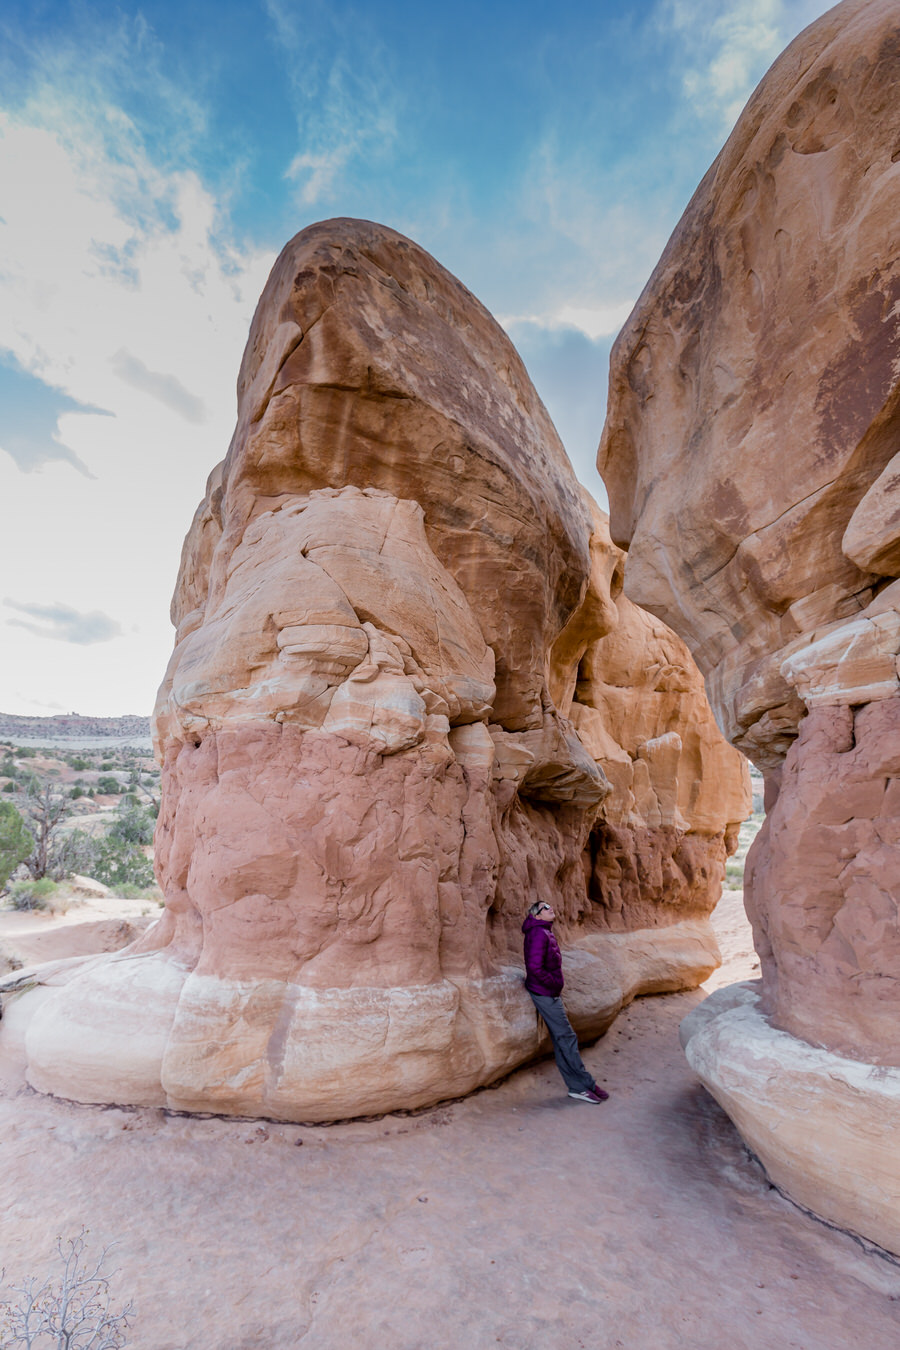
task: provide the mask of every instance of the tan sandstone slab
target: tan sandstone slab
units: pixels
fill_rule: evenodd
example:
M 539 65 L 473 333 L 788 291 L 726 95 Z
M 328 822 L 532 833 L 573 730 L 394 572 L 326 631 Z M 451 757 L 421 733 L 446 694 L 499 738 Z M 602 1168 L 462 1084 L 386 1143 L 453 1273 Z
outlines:
M 840 1227 L 860 1235 L 900 1257 L 900 1070 L 861 1062 L 818 1048 L 773 1027 L 759 1009 L 759 989 L 752 984 L 738 984 L 718 990 L 686 1017 L 679 1033 L 690 1065 L 733 1121 L 776 1185 L 798 1203 Z

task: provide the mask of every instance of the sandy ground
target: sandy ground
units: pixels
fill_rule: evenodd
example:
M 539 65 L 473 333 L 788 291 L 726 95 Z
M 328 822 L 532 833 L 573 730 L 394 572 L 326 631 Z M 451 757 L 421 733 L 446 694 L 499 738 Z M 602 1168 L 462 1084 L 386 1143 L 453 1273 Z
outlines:
M 11 961 L 17 967 L 29 967 L 35 964 L 106 950 L 116 950 L 134 940 L 142 929 L 161 914 L 156 901 L 145 899 L 130 899 L 109 895 L 85 899 L 67 898 L 68 912 L 55 914 L 44 911 L 16 911 L 0 908 L 0 972 L 10 969 Z
M 55 1239 L 88 1227 L 94 1249 L 115 1240 L 116 1292 L 135 1301 L 137 1317 L 127 1344 L 135 1350 L 480 1350 L 499 1346 L 512 1350 L 849 1350 L 895 1350 L 900 1342 L 900 1267 L 802 1213 L 770 1187 L 722 1112 L 693 1079 L 677 1045 L 677 1022 L 705 991 L 638 1000 L 584 1057 L 612 1097 L 600 1108 L 568 1100 L 551 1060 L 523 1069 L 497 1087 L 423 1113 L 319 1128 L 174 1116 L 156 1110 L 80 1107 L 29 1092 L 15 1064 L 0 1060 L 3 1234 L 1 1263 L 11 1279 L 47 1270 Z M 755 961 L 737 895 L 727 893 L 716 915 L 728 964 L 706 987 L 751 975 Z

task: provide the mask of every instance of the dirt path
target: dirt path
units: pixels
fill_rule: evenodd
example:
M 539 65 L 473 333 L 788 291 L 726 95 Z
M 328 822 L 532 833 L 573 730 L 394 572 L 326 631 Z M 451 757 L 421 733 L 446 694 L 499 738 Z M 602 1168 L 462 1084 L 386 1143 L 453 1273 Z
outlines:
M 489 1350 L 607 1350 L 895 1350 L 900 1341 L 900 1268 L 808 1217 L 770 1188 L 722 1112 L 693 1079 L 676 1042 L 678 1021 L 703 993 L 640 999 L 585 1058 L 613 1095 L 601 1108 L 567 1100 L 552 1061 L 521 1070 L 497 1088 L 419 1115 L 327 1127 L 303 1127 L 167 1116 L 158 1111 L 79 1107 L 29 1093 L 7 1061 L 1 1108 L 3 1240 L 1 1261 L 10 1277 L 45 1272 L 56 1236 L 89 1227 L 92 1246 L 118 1240 L 116 1289 L 137 1304 L 132 1350 Z M 729 964 L 709 985 L 747 977 L 755 960 L 736 896 L 727 894 L 717 915 Z

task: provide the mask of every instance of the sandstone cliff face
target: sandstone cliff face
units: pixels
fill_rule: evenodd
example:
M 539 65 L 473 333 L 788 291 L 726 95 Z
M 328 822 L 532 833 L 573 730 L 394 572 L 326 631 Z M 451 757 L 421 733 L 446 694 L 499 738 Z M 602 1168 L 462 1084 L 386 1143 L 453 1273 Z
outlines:
M 589 838 L 588 893 L 604 923 L 612 929 L 674 922 L 689 916 L 706 918 L 719 898 L 725 861 L 737 845 L 737 826 L 751 810 L 747 761 L 725 741 L 714 720 L 698 670 L 685 644 L 663 623 L 635 605 L 620 591 L 616 597 L 617 625 L 588 649 L 580 665 L 575 701 L 569 714 L 581 738 L 613 785 Z
M 761 765 L 778 767 L 807 707 L 784 661 L 816 637 L 847 629 L 841 651 L 857 643 L 840 681 L 849 702 L 865 702 L 868 685 L 886 679 L 878 653 L 897 652 L 891 622 L 871 628 L 863 617 L 889 570 L 891 472 L 898 426 L 896 366 L 900 351 L 895 225 L 900 179 L 891 119 L 898 62 L 894 7 L 876 0 L 846 0 L 799 37 L 769 72 L 694 197 L 613 350 L 608 417 L 598 460 L 609 489 L 613 538 L 629 547 L 628 593 L 667 621 L 686 639 L 707 681 L 713 706 L 729 737 Z
M 217 600 L 225 583 L 223 570 L 251 520 L 320 489 L 374 488 L 422 506 L 429 546 L 468 597 L 478 596 L 477 613 L 485 641 L 498 653 L 493 720 L 512 730 L 540 726 L 545 654 L 580 598 L 587 576 L 590 521 L 564 450 L 518 356 L 498 324 L 465 287 L 408 238 L 369 222 L 337 220 L 309 227 L 285 248 L 275 265 L 256 310 L 238 381 L 238 422 L 225 465 L 213 476 L 186 546 L 172 617 L 179 632 Z
M 420 1105 L 466 1092 L 538 1052 L 541 1036 L 521 979 L 521 920 L 535 898 L 552 898 L 567 955 L 569 1012 L 582 1032 L 598 1034 L 633 993 L 696 984 L 718 961 L 706 918 L 723 869 L 725 828 L 747 813 L 740 759 L 718 738 L 721 780 L 711 795 L 699 787 L 709 713 L 683 645 L 613 592 L 622 562 L 602 516 L 579 487 L 557 436 L 506 335 L 466 289 L 408 239 L 368 222 L 332 221 L 307 229 L 285 248 L 262 295 L 240 374 L 238 426 L 226 461 L 215 469 L 185 544 L 173 608 L 177 640 L 154 714 L 164 793 L 155 846 L 166 914 L 122 962 L 93 965 L 41 997 L 28 1039 L 32 1085 L 89 1100 L 156 1101 L 173 1107 L 316 1120 Z M 640 662 L 641 711 L 602 694 L 602 679 L 627 684 L 630 664 Z M 607 665 L 599 646 L 617 625 L 630 630 Z M 668 671 L 677 659 L 682 684 L 673 696 L 649 672 Z M 618 880 L 606 877 L 607 831 L 616 831 Z
M 900 1065 L 895 1029 L 900 1005 L 900 946 L 895 895 L 900 843 L 894 821 L 900 759 L 900 584 L 897 447 L 900 430 L 900 267 L 896 246 L 900 177 L 893 109 L 900 69 L 896 6 L 876 0 L 846 0 L 800 35 L 766 76 L 691 202 L 613 351 L 609 411 L 598 460 L 610 490 L 612 536 L 629 547 L 625 590 L 678 630 L 699 662 L 721 727 L 766 772 L 769 815 L 749 858 L 746 898 L 763 969 L 762 1010 L 772 1025 L 818 1046 L 878 1065 Z M 739 1077 L 730 1061 L 715 1088 L 722 1100 Z

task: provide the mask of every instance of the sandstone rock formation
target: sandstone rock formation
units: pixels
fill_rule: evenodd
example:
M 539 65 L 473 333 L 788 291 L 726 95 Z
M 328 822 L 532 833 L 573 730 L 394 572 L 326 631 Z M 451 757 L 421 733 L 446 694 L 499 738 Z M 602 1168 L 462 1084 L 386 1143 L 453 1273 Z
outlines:
M 750 811 L 746 762 L 725 742 L 709 708 L 700 674 L 685 644 L 663 623 L 638 607 L 618 588 L 615 603 L 617 618 L 609 633 L 591 644 L 579 666 L 576 698 L 568 713 L 582 740 L 613 786 L 592 830 L 585 860 L 589 895 L 604 925 L 615 930 L 707 917 L 719 898 L 725 861 L 737 845 L 737 825 Z
M 716 1098 L 723 1105 L 773 1182 L 807 1210 L 823 1214 L 886 1250 L 896 1250 L 900 1181 L 896 1160 L 900 1113 L 900 1069 L 884 1068 L 873 1074 L 870 1065 L 815 1046 L 776 1028 L 759 1007 L 759 984 L 755 982 L 730 985 L 715 992 L 682 1021 L 681 1037 L 689 1062 Z
M 164 795 L 155 845 L 167 910 L 147 936 L 119 956 L 56 972 L 15 1010 L 33 1086 L 82 1100 L 154 1103 L 183 1109 L 319 1120 L 421 1105 L 472 1090 L 540 1051 L 542 1040 L 521 976 L 521 917 L 535 897 L 552 897 L 567 951 L 569 1012 L 584 1034 L 598 1034 L 634 993 L 691 986 L 715 967 L 718 953 L 706 919 L 721 880 L 728 830 L 748 809 L 740 758 L 713 733 L 699 678 L 680 642 L 611 591 L 622 563 L 602 518 L 579 487 L 554 429 L 506 335 L 464 287 L 407 238 L 368 222 L 337 220 L 306 229 L 283 250 L 257 308 L 239 378 L 238 428 L 187 535 L 173 607 L 176 643 L 154 716 Z M 606 663 L 601 647 L 617 623 L 625 634 Z
M 626 592 L 679 631 L 699 662 L 721 727 L 766 773 L 769 816 L 751 854 L 746 900 L 763 966 L 762 1012 L 773 1028 L 871 1066 L 900 1065 L 896 1028 L 900 1002 L 900 947 L 896 898 L 900 837 L 896 823 L 900 765 L 900 582 L 900 525 L 895 458 L 900 420 L 900 273 L 896 245 L 900 168 L 893 118 L 900 61 L 895 5 L 876 0 L 846 0 L 802 33 L 766 76 L 691 202 L 613 351 L 609 411 L 598 460 L 610 491 L 612 536 L 629 547 Z M 797 1154 L 779 1173 L 781 1184 L 830 1219 L 856 1225 L 845 1199 L 869 1164 L 860 1148 L 813 1188 Z M 728 1109 L 737 1109 L 721 1083 L 739 1078 L 739 1035 L 721 1039 L 719 1072 L 692 1040 L 690 1052 Z M 900 1251 L 896 1209 L 876 1238 Z M 751 1107 L 757 1133 L 766 1129 L 767 1093 Z

